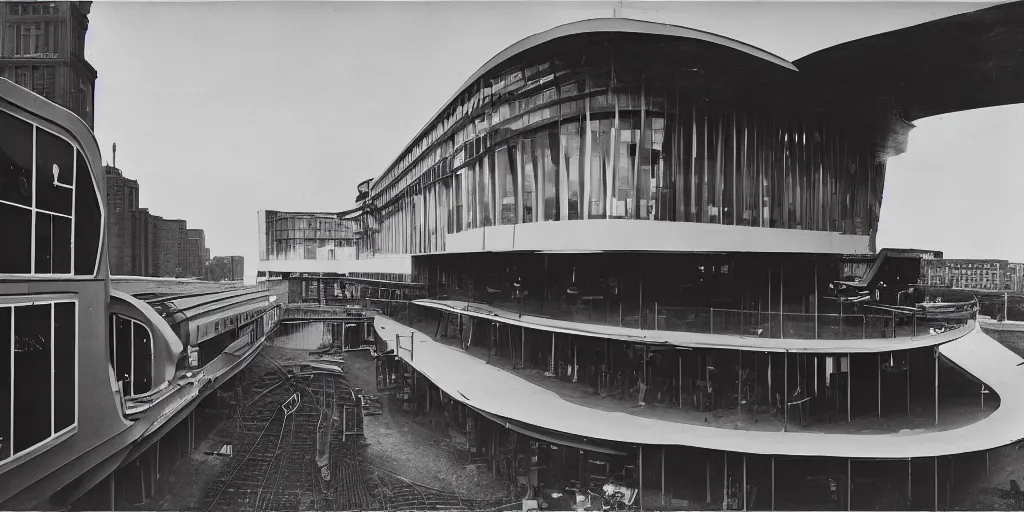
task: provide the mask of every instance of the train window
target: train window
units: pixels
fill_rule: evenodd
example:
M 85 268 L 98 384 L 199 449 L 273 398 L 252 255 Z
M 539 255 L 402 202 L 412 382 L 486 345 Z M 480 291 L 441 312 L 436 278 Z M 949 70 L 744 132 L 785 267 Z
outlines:
M 123 396 L 128 397 L 140 395 L 151 391 L 152 385 L 153 349 L 152 336 L 148 328 L 140 322 L 115 314 L 111 316 L 111 334 L 112 338 L 110 343 L 113 348 L 111 355 L 116 378 Z
M 72 429 L 77 423 L 77 333 L 76 326 L 77 304 L 72 300 L 56 300 L 30 301 L 25 299 L 22 303 L 13 302 L 0 303 L 0 336 L 6 336 L 9 341 L 0 355 L 0 394 L 14 399 L 0 411 L 0 463 L 27 452 Z
M 70 142 L 55 134 L 5 112 L 0 112 L 0 236 L 15 249 L 0 253 L 0 274 L 66 274 L 91 275 L 95 273 L 101 232 L 102 213 L 91 173 L 85 159 Z

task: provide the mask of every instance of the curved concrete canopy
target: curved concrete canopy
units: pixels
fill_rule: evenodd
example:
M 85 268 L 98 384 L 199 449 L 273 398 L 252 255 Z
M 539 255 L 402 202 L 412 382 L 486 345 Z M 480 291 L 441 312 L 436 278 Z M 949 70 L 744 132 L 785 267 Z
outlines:
M 737 430 L 699 425 L 685 424 L 615 412 L 602 411 L 569 402 L 556 394 L 462 351 L 434 342 L 423 332 L 415 332 L 416 347 L 410 359 L 408 346 L 395 347 L 395 335 L 409 333 L 411 329 L 386 317 L 376 315 L 374 326 L 379 336 L 416 370 L 455 399 L 475 409 L 552 431 L 568 433 L 585 438 L 635 444 L 679 445 L 731 452 L 767 455 L 878 459 L 900 459 L 949 455 L 987 450 L 1020 441 L 1024 435 L 1024 393 L 1016 392 L 1024 386 L 1024 360 L 985 334 L 977 327 L 960 338 L 940 346 L 941 355 L 984 382 L 1001 397 L 1000 406 L 987 417 L 960 428 L 911 430 L 882 434 L 857 434 Z
M 467 79 L 456 91 L 434 114 L 398 154 L 389 166 L 388 170 L 430 129 L 449 105 L 472 84 L 504 62 L 516 55 L 530 49 L 559 38 L 590 33 L 622 33 L 658 35 L 697 40 L 733 49 L 793 71 L 797 71 L 797 67 L 787 60 L 761 49 L 733 39 L 708 32 L 674 25 L 622 18 L 598 18 L 568 23 L 527 37 L 509 46 L 490 59 Z M 371 187 L 377 184 L 379 177 L 372 179 Z
M 824 109 L 843 109 L 850 112 L 876 111 L 894 114 L 907 121 L 953 112 L 1024 102 L 1024 8 L 1024 2 L 1015 1 L 1001 4 L 847 42 L 812 53 L 795 61 L 800 70 L 800 87 L 807 102 Z

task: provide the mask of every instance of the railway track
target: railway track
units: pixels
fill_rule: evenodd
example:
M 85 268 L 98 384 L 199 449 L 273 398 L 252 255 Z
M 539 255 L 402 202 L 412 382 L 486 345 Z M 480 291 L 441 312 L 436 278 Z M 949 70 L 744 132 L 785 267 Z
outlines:
M 210 487 L 197 510 L 205 512 L 331 510 L 377 510 L 400 511 L 425 510 L 495 510 L 504 503 L 464 499 L 457 493 L 440 491 L 422 486 L 374 467 L 367 460 L 362 438 L 362 410 L 358 394 L 341 375 L 320 373 L 302 376 L 289 375 L 277 362 L 265 355 L 254 361 L 246 380 L 247 384 L 236 392 L 236 416 L 231 427 L 235 455 Z M 317 428 L 325 419 L 330 426 L 328 463 L 329 477 L 325 479 L 317 462 Z M 300 397 L 298 407 L 289 415 L 280 407 L 296 392 Z

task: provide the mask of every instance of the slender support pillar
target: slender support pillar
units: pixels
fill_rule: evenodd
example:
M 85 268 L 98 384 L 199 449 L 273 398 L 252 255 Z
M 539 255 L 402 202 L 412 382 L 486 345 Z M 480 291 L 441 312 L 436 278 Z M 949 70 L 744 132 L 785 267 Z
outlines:
M 746 454 L 744 454 L 743 457 L 742 485 L 743 505 L 742 511 L 746 511 L 749 506 L 747 502 L 748 495 L 747 484 L 747 463 Z
M 784 289 L 784 267 L 780 264 L 780 279 L 779 294 L 780 317 L 779 323 L 780 335 L 779 339 L 784 339 L 784 312 L 783 314 L 784 307 L 784 297 L 783 293 Z M 788 396 L 787 401 L 788 403 Z
M 775 509 L 775 458 L 776 457 L 772 456 L 771 463 L 771 510 L 774 511 Z
M 848 423 L 852 421 L 851 407 L 852 385 L 852 358 L 850 352 L 847 355 L 847 409 Z
M 551 354 L 549 366 L 549 370 L 554 376 L 555 372 L 555 346 L 556 348 L 555 334 L 556 333 L 552 332 L 551 349 Z
M 908 505 L 912 505 L 912 459 L 908 459 L 908 474 L 907 489 Z
M 990 468 L 989 461 L 989 450 L 986 450 L 985 454 L 986 464 L 986 477 L 989 477 Z
M 784 431 L 788 431 L 788 416 L 789 406 L 788 383 L 788 350 L 782 354 L 784 354 L 784 391 L 782 404 L 780 404 L 784 409 Z
M 907 380 L 906 378 L 907 386 L 907 410 L 908 416 L 912 416 L 911 401 L 911 382 L 910 378 L 911 366 L 911 351 L 908 349 L 906 357 L 906 372 Z
M 878 381 L 877 385 L 878 407 L 878 417 L 881 418 L 882 414 L 882 396 L 881 387 L 882 379 L 881 364 L 880 353 L 878 353 L 877 358 L 877 363 Z
M 818 265 L 817 258 L 815 258 L 814 265 L 814 301 L 815 335 L 815 339 L 819 339 L 818 320 Z
M 712 503 L 711 490 L 710 479 L 711 475 L 710 468 L 710 460 L 705 457 L 706 467 L 706 503 Z
M 739 369 L 738 373 L 737 386 L 738 391 L 737 398 L 737 413 L 738 417 L 742 417 L 743 395 L 743 390 L 742 386 L 743 380 L 743 368 L 742 363 L 743 351 L 738 351 L 739 362 L 738 367 Z
M 852 497 L 851 493 L 852 489 L 852 465 L 851 460 L 849 457 L 847 460 L 847 490 L 846 495 L 847 509 L 848 511 L 852 510 Z
M 525 368 L 525 327 L 521 327 L 521 344 L 520 363 L 520 367 Z M 513 362 L 513 367 L 515 367 L 514 360 Z
M 665 464 L 666 452 L 666 448 L 663 444 L 662 448 L 661 459 L 661 502 L 664 507 L 665 503 L 665 498 L 666 494 L 665 489 Z
M 681 351 L 677 354 L 679 355 L 678 364 L 678 372 L 679 376 L 678 387 L 678 395 L 679 407 L 682 408 L 683 406 L 683 380 L 682 365 L 683 367 L 682 358 L 682 353 Z
M 723 476 L 723 497 L 722 510 L 728 510 L 728 496 L 729 492 L 728 477 L 728 452 L 723 452 L 724 467 Z
M 934 510 L 937 511 L 939 510 L 938 497 L 938 456 L 934 456 Z
M 578 382 L 578 372 L 577 349 L 577 345 L 576 340 L 572 341 L 573 353 L 573 371 L 572 382 Z
M 115 478 L 116 470 L 110 474 L 109 481 L 110 508 L 111 512 L 116 510 L 116 493 Z
M 638 492 L 638 499 L 641 511 L 643 507 L 643 456 L 642 445 L 638 445 L 638 475 L 639 479 Z
M 934 356 L 935 362 L 934 366 L 935 370 L 935 425 L 938 426 L 939 416 L 939 358 L 937 348 L 934 352 Z

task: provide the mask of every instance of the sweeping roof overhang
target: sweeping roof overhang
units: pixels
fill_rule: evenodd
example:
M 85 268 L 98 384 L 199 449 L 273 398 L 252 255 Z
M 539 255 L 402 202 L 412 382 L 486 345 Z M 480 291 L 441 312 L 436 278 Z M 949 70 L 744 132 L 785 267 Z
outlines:
M 716 34 L 674 25 L 620 18 L 593 19 L 565 24 L 520 40 L 494 56 L 468 78 L 400 152 L 395 162 L 433 126 L 448 106 L 473 83 L 501 69 L 501 65 L 518 55 L 555 40 L 590 34 L 630 34 L 673 37 L 691 40 L 746 54 L 756 61 L 776 65 L 780 72 L 759 85 L 763 92 L 798 99 L 802 109 L 837 115 L 853 114 L 862 119 L 891 115 L 909 121 L 944 113 L 1024 102 L 1024 0 L 1002 4 L 863 38 L 821 50 L 791 62 L 754 46 Z
M 822 110 L 894 113 L 908 121 L 951 112 L 1024 102 L 1024 2 L 1015 1 L 859 39 L 818 51 L 795 61 L 806 97 Z

